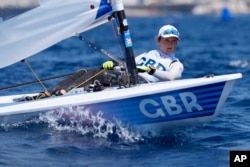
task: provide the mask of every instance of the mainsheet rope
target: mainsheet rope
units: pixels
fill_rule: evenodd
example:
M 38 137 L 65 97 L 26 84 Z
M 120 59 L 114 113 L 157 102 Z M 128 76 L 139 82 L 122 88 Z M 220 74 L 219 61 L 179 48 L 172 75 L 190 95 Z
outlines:
M 92 79 L 99 75 L 106 70 L 104 69 L 102 69 L 102 70 L 98 72 L 92 76 L 82 82 L 73 88 L 72 89 L 78 88 Z

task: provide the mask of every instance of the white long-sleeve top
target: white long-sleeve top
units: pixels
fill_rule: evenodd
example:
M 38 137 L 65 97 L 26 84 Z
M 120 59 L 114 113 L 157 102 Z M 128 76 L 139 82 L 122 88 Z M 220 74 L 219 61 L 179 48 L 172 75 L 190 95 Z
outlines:
M 174 54 L 166 54 L 160 51 L 156 50 L 151 50 L 153 51 L 146 52 L 137 56 L 135 59 L 137 66 L 153 66 L 157 69 L 156 70 L 153 75 L 149 75 L 149 74 L 145 72 L 143 73 L 139 73 L 138 75 L 150 82 L 169 81 L 181 78 L 184 68 L 183 64 L 180 62 L 178 58 L 176 58 Z

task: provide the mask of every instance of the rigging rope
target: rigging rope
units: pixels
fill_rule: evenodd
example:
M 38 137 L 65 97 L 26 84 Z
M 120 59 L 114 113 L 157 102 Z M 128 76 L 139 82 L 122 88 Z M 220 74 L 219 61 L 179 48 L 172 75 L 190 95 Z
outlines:
M 114 21 L 110 21 L 111 26 L 113 31 L 114 37 L 118 51 L 120 56 L 122 56 L 122 52 L 121 45 L 119 45 L 119 40 L 118 35 L 120 32 L 120 30 L 117 23 L 116 22 L 116 25 Z M 116 27 L 118 28 L 115 28 Z
M 110 58 L 119 64 L 119 66 L 122 66 L 125 70 L 125 71 L 127 78 L 129 84 L 130 82 L 130 77 L 127 69 L 126 64 L 125 62 L 121 60 L 117 57 L 113 55 L 109 52 L 102 48 L 101 48 L 93 43 L 89 41 L 85 38 L 80 35 L 81 34 L 76 34 L 80 40 L 87 44 L 87 46 L 88 46 L 97 51 L 98 51 L 104 55 Z
M 0 88 L 0 92 L 2 90 L 5 90 L 18 87 L 25 86 L 37 83 L 40 81 L 36 80 L 33 80 L 35 81 L 32 81 L 24 83 L 14 85 Z M 64 74 L 57 76 L 50 77 L 48 78 L 40 79 L 41 83 L 42 82 L 46 81 L 60 78 L 69 76 L 74 74 L 75 73 L 71 73 L 69 74 Z
M 47 89 L 43 83 L 33 69 L 26 59 L 22 60 L 22 62 L 26 62 L 24 63 L 28 66 L 32 73 L 38 81 L 43 88 L 45 92 L 46 90 L 47 92 Z
M 104 69 L 100 70 L 99 72 L 85 80 L 73 88 L 72 89 L 78 88 L 89 81 L 95 77 L 99 75 L 106 70 Z

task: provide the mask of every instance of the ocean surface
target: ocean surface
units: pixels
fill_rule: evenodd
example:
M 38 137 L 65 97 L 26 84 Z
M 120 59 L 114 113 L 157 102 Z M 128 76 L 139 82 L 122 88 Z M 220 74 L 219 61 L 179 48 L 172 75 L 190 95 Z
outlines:
M 0 124 L 0 166 L 13 167 L 98 167 L 167 167 L 229 167 L 229 150 L 250 150 L 250 65 L 250 32 L 250 24 L 249 15 L 243 15 L 233 16 L 231 20 L 223 21 L 219 15 L 203 16 L 179 15 L 170 15 L 158 17 L 129 17 L 128 21 L 133 41 L 135 55 L 156 48 L 155 36 L 162 25 L 167 24 L 173 24 L 178 28 L 181 34 L 181 40 L 177 48 L 176 55 L 183 63 L 186 68 L 182 78 L 191 78 L 200 77 L 210 74 L 218 75 L 241 72 L 244 77 L 236 82 L 230 95 L 218 116 L 210 122 L 200 126 L 177 129 L 164 136 L 144 139 L 140 134 L 123 129 L 122 137 L 118 140 L 114 140 L 107 135 L 103 135 L 100 129 L 92 129 L 76 123 L 68 124 L 62 122 L 58 123 L 54 117 L 44 117 L 34 121 L 12 124 Z M 76 71 L 81 68 L 99 67 L 102 62 L 109 59 L 94 51 L 75 37 L 61 42 L 28 59 L 29 62 L 40 78 L 44 78 Z M 25 63 L 19 62 L 6 68 L 0 69 L 0 89 L 12 85 L 35 80 Z M 113 38 L 111 25 L 107 24 L 82 35 L 99 46 L 118 56 L 117 42 Z M 35 92 L 43 91 L 39 83 L 10 89 L 1 90 L 0 95 Z M 61 79 L 45 82 L 46 87 L 51 87 Z

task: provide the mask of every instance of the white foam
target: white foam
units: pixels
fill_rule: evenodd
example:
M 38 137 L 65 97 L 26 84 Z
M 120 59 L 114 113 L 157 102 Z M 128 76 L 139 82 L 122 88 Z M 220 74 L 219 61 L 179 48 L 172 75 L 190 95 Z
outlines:
M 143 140 L 139 132 L 133 131 L 132 128 L 127 125 L 125 125 L 120 121 L 115 119 L 109 120 L 103 116 L 103 112 L 100 111 L 96 113 L 90 111 L 82 106 L 72 107 L 70 106 L 68 107 L 61 108 L 54 111 L 47 112 L 46 114 L 40 116 L 40 121 L 43 121 L 49 124 L 49 126 L 57 130 L 61 131 L 74 132 L 78 133 L 82 135 L 87 135 L 91 134 L 95 138 L 107 138 L 111 135 L 114 134 L 119 136 L 119 140 L 131 142 L 135 142 Z
M 229 62 L 229 65 L 233 67 L 238 67 L 245 68 L 249 66 L 249 63 L 247 61 L 243 60 L 233 60 Z

